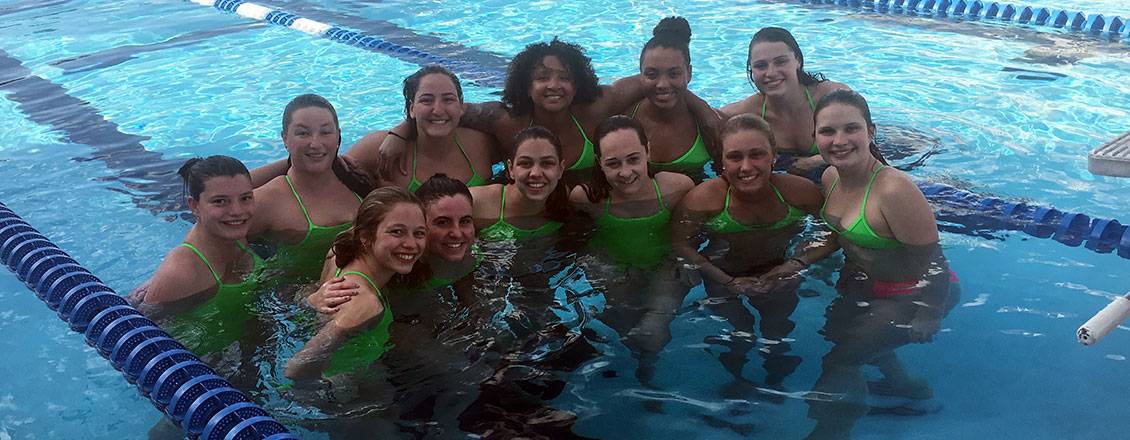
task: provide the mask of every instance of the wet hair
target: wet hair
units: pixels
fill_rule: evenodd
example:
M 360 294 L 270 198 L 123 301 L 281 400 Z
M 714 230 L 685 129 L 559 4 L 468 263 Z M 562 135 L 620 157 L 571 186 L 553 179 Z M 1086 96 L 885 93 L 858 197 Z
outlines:
M 652 32 L 654 36 L 644 45 L 640 55 L 640 64 L 642 68 L 644 55 L 651 49 L 658 47 L 662 47 L 679 51 L 683 54 L 685 63 L 689 66 L 691 63 L 691 59 L 689 51 L 689 44 L 691 36 L 691 31 L 688 21 L 682 17 L 673 16 L 662 19 L 655 27 Z
M 420 83 L 425 76 L 432 74 L 440 74 L 445 75 L 453 82 L 460 104 L 464 100 L 462 88 L 459 80 L 457 76 L 449 70 L 439 65 L 429 65 L 423 67 L 404 79 L 403 84 L 403 94 L 405 101 L 405 108 L 406 120 L 410 128 L 410 132 L 409 137 L 415 136 L 417 131 L 416 124 L 416 120 L 409 115 L 410 109 L 414 102 L 416 93 L 418 92 Z
M 758 132 L 764 136 L 768 140 L 772 153 L 777 154 L 778 148 L 771 126 L 764 119 L 757 115 L 750 113 L 746 113 L 732 117 L 723 124 L 720 135 L 722 142 L 726 138 L 741 131 L 750 130 Z
M 416 190 L 416 194 L 425 209 L 437 201 L 445 197 L 452 196 L 465 196 L 473 205 L 473 198 L 467 186 L 461 181 L 449 177 L 443 173 L 437 173 L 428 179 Z
M 531 43 L 514 57 L 508 66 L 502 101 L 513 115 L 530 115 L 534 109 L 533 100 L 528 96 L 534 70 L 543 63 L 543 59 L 548 56 L 555 56 L 562 63 L 572 76 L 572 81 L 576 91 L 573 101 L 574 104 L 586 105 L 595 102 L 602 94 L 589 57 L 585 56 L 583 49 L 578 45 L 561 41 L 555 37 L 550 43 Z
M 852 90 L 842 88 L 831 91 L 823 96 L 816 104 L 814 111 L 814 128 L 817 115 L 825 108 L 830 105 L 836 103 L 849 105 L 858 109 L 862 115 L 869 131 L 874 126 L 868 104 L 862 95 Z M 881 164 L 890 166 L 879 150 L 873 139 L 869 145 L 869 149 L 872 154 Z
M 756 89 L 753 77 L 752 63 L 748 55 L 752 50 L 753 46 L 759 43 L 766 42 L 780 42 L 785 44 L 791 49 L 797 60 L 799 65 L 797 69 L 797 78 L 802 86 L 806 86 L 817 83 L 827 81 L 826 77 L 821 73 L 810 73 L 803 70 L 804 63 L 803 56 L 798 44 L 793 36 L 787 30 L 777 27 L 766 27 L 758 31 L 751 40 L 747 54 L 747 61 L 746 65 L 747 75 L 751 85 Z
M 337 235 L 332 247 L 335 257 L 335 264 L 339 267 L 344 267 L 357 258 L 366 250 L 367 246 L 363 243 L 362 238 L 371 239 L 376 236 L 379 224 L 386 218 L 388 214 L 397 204 L 408 203 L 417 206 L 423 213 L 424 207 L 416 196 L 404 189 L 399 187 L 390 186 L 376 189 L 369 193 L 364 199 L 358 209 L 356 217 L 351 226 Z
M 249 172 L 243 163 L 232 157 L 220 155 L 214 155 L 206 158 L 193 158 L 188 160 L 176 173 L 182 177 L 188 193 L 192 198 L 198 200 L 205 187 L 206 181 L 214 177 L 227 177 L 241 175 L 246 176 L 250 179 Z
M 594 138 L 594 150 L 597 158 L 592 177 L 589 181 L 582 183 L 581 186 L 590 202 L 596 203 L 609 196 L 612 188 L 605 175 L 599 159 L 602 155 L 602 148 L 603 140 L 611 133 L 623 130 L 631 130 L 636 134 L 645 151 L 648 152 L 648 141 L 643 127 L 636 119 L 623 115 L 615 115 L 598 124 Z M 648 169 L 648 176 L 653 177 L 654 173 L 649 164 Z
M 539 126 L 532 126 L 521 130 L 517 133 L 514 143 L 516 147 L 513 151 L 507 171 L 508 175 L 507 183 L 514 183 L 513 176 L 509 176 L 509 170 L 518 151 L 525 142 L 538 139 L 546 140 L 553 146 L 559 162 L 563 169 L 563 148 L 559 139 L 547 128 Z M 566 222 L 572 214 L 572 205 L 569 199 L 568 190 L 559 179 L 553 191 L 546 201 L 546 216 L 552 220 Z
M 305 108 L 314 107 L 326 109 L 331 114 L 338 136 L 338 144 L 335 148 L 331 168 L 336 177 L 353 192 L 357 194 L 367 194 L 376 186 L 371 177 L 362 172 L 351 172 L 343 167 L 337 159 L 337 150 L 340 146 L 341 140 L 341 130 L 336 110 L 330 102 L 320 95 L 312 94 L 303 94 L 292 99 L 284 109 L 283 118 L 283 133 L 287 132 L 293 120 L 293 114 L 297 111 Z M 291 166 L 289 156 L 287 162 L 287 169 Z

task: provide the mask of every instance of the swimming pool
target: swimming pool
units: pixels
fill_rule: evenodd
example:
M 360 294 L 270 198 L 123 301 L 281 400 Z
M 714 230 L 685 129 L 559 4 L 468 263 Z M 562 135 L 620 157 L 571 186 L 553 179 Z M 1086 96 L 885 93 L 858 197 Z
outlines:
M 7 128 L 0 136 L 0 199 L 120 292 L 126 292 L 145 279 L 190 226 L 175 215 L 180 186 L 168 173 L 188 156 L 230 153 L 255 167 L 281 156 L 279 113 L 291 96 L 312 91 L 328 97 L 338 108 L 346 146 L 370 130 L 388 126 L 402 117 L 399 81 L 419 66 L 379 54 L 176 0 L 141 6 L 100 1 L 61 1 L 0 6 L 5 72 L 22 71 L 21 90 L 0 79 L 0 117 Z M 529 43 L 558 36 L 585 46 L 605 81 L 635 72 L 639 49 L 658 18 L 675 13 L 689 18 L 692 28 L 693 90 L 717 106 L 749 95 L 743 59 L 749 35 L 764 25 L 789 27 L 804 48 L 807 67 L 853 86 L 868 98 L 881 132 L 937 149 L 911 175 L 920 179 L 1101 217 L 1127 220 L 1128 181 L 1094 176 L 1086 172 L 1086 151 L 1129 128 L 1128 45 L 1030 27 L 885 15 L 783 2 L 755 2 L 705 6 L 681 3 L 612 1 L 575 6 L 549 2 L 479 2 L 454 8 L 443 2 L 308 2 L 260 2 L 321 21 L 356 29 L 460 44 L 450 49 L 494 67 Z M 990 232 L 991 239 L 945 232 L 942 243 L 964 289 L 962 303 L 943 323 L 945 331 L 935 343 L 899 349 L 910 368 L 929 377 L 944 408 L 939 413 L 918 417 L 873 416 L 857 423 L 856 438 L 1116 438 L 1130 427 L 1121 415 L 1118 373 L 1125 370 L 1127 332 L 1117 331 L 1094 348 L 1076 343 L 1074 328 L 1130 286 L 1128 260 L 1014 232 Z M 799 438 L 811 425 L 801 400 L 728 402 L 718 396 L 726 374 L 716 358 L 722 347 L 703 340 L 728 333 L 728 326 L 706 310 L 700 288 L 689 296 L 672 329 L 675 338 L 661 356 L 656 384 L 665 391 L 643 390 L 632 376 L 634 361 L 619 342 L 593 343 L 604 354 L 567 375 L 568 387 L 546 405 L 576 413 L 575 433 L 602 438 L 739 437 L 745 436 Z M 0 383 L 0 438 L 139 438 L 155 421 L 158 413 L 11 276 L 0 276 L 1 371 L 8 378 Z M 821 296 L 803 299 L 794 314 L 793 348 L 805 361 L 784 385 L 794 392 L 812 386 L 828 344 L 816 333 L 834 293 L 817 274 L 805 285 Z M 1129 17 L 1124 5 L 1106 1 L 1073 7 Z M 495 99 L 491 88 L 467 86 L 468 101 Z M 665 401 L 663 415 L 640 410 L 644 398 Z M 595 333 L 615 342 L 608 329 L 594 322 Z M 753 380 L 763 374 L 753 361 L 745 374 Z M 598 294 L 576 300 L 600 303 Z

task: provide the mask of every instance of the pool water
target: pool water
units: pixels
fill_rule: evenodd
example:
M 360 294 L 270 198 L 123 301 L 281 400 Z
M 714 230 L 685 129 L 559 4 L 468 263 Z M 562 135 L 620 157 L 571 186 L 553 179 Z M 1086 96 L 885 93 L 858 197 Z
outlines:
M 253 167 L 284 157 L 279 135 L 281 109 L 292 96 L 315 91 L 337 106 L 346 146 L 373 130 L 391 126 L 404 115 L 399 83 L 419 65 L 179 0 L 139 5 L 94 0 L 0 4 L 0 97 L 0 199 L 122 294 L 151 275 L 168 249 L 180 242 L 191 224 L 178 217 L 180 188 L 171 172 L 188 157 L 229 153 Z M 751 94 L 743 69 L 749 36 L 760 27 L 778 25 L 793 31 L 805 52 L 806 69 L 848 84 L 868 98 L 880 131 L 892 139 L 931 145 L 935 151 L 910 173 L 915 180 L 940 182 L 976 192 L 1127 222 L 1130 181 L 1091 175 L 1086 169 L 1086 152 L 1130 127 L 1129 45 L 1056 30 L 989 22 L 971 23 L 784 2 L 698 3 L 622 1 L 577 4 L 487 1 L 452 6 L 444 2 L 259 2 L 318 20 L 368 32 L 390 29 L 456 44 L 486 60 L 508 58 L 530 43 L 557 37 L 586 47 L 599 77 L 606 81 L 636 73 L 640 48 L 661 16 L 685 15 L 692 25 L 692 90 L 718 107 Z M 1130 333 L 1122 326 L 1093 348 L 1077 343 L 1073 331 L 1114 297 L 1130 290 L 1130 260 L 1012 231 L 996 231 L 987 238 L 943 232 L 942 245 L 963 289 L 962 301 L 945 320 L 936 342 L 899 348 L 908 369 L 929 379 L 942 410 L 922 416 L 877 415 L 861 418 L 852 434 L 859 439 L 1044 438 L 1120 438 L 1130 427 L 1120 406 Z M 590 315 L 604 303 L 567 254 L 553 253 L 549 318 L 582 333 L 599 355 L 550 376 L 567 384 L 543 405 L 576 415 L 572 433 L 597 438 L 801 438 L 812 426 L 801 398 L 724 400 L 719 391 L 731 379 L 717 359 L 731 326 L 708 310 L 701 286 L 691 290 L 671 327 L 673 339 L 659 357 L 653 390 L 634 379 L 635 360 L 613 330 Z M 0 276 L 0 382 L 0 439 L 142 438 L 158 417 L 151 404 L 12 276 Z M 824 309 L 834 298 L 835 260 L 815 266 L 802 287 L 819 295 L 803 298 L 793 315 L 792 351 L 804 360 L 783 385 L 789 393 L 808 390 L 820 372 L 819 362 L 830 346 L 817 332 L 824 326 Z M 291 405 L 265 390 L 266 406 L 305 438 L 327 437 L 301 420 L 326 418 L 321 412 Z M 1130 17 L 1122 1 L 1076 3 L 1060 0 L 1039 5 Z M 474 311 L 490 324 L 505 322 L 511 301 L 498 295 Z M 497 90 L 464 84 L 468 101 L 497 100 Z M 755 383 L 765 375 L 753 353 L 744 375 Z M 468 436 L 447 424 L 439 439 Z M 465 377 L 478 377 L 480 365 L 472 362 Z M 271 362 L 262 367 L 269 376 L 279 364 Z

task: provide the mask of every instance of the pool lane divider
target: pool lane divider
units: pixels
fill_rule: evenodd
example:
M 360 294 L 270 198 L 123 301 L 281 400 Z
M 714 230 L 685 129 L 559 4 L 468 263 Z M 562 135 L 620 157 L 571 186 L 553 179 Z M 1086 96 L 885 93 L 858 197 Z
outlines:
M 971 229 L 1002 230 L 1019 230 L 1037 238 L 1050 238 L 1066 245 L 1076 247 L 1081 245 L 1098 253 L 1115 253 L 1124 259 L 1130 259 L 1130 228 L 1113 219 L 1093 218 L 1081 213 L 1063 211 L 1050 207 L 1032 205 L 1022 202 L 986 196 L 933 182 L 917 182 L 918 187 L 929 201 L 955 208 L 939 210 L 939 217 L 956 214 L 956 221 Z
M 955 19 L 978 20 L 991 20 L 1066 29 L 1107 37 L 1130 44 L 1130 27 L 1122 17 L 1102 14 L 1091 14 L 1048 8 L 975 0 L 971 1 L 963 0 L 798 0 L 803 4 L 833 5 L 874 10 L 875 12 L 893 14 L 931 14 L 936 17 L 951 17 Z
M 502 88 L 505 80 L 505 72 L 480 66 L 429 52 L 425 50 L 392 43 L 378 36 L 370 35 L 298 16 L 294 14 L 253 3 L 234 0 L 186 0 L 193 3 L 213 7 L 222 11 L 229 12 L 248 18 L 263 21 L 297 30 L 314 36 L 318 36 L 396 58 L 405 61 L 423 66 L 434 64 L 440 65 L 454 72 L 462 79 L 479 86 Z
M 2 203 L 0 203 L 0 261 L 11 271 L 74 331 L 84 334 L 86 341 L 132 384 L 190 437 L 207 440 L 246 439 L 278 440 L 298 438 L 228 382 L 151 320 L 126 303 L 124 299 Z

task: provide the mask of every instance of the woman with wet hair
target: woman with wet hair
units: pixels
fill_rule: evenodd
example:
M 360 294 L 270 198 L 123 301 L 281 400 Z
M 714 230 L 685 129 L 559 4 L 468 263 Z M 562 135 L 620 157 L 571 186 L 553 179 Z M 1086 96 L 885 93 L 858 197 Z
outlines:
M 719 109 L 725 118 L 747 113 L 759 115 L 769 123 L 776 137 L 781 153 L 789 153 L 782 161 L 790 160 L 792 164 L 784 164 L 790 173 L 801 175 L 824 165 L 813 138 L 812 117 L 816 102 L 832 89 L 847 88 L 845 84 L 828 80 L 820 73 L 810 73 L 804 69 L 804 57 L 795 38 L 786 30 L 778 27 L 766 27 L 755 33 L 749 45 L 747 64 L 747 77 L 758 93 L 738 102 L 727 105 Z
M 130 303 L 155 320 L 193 352 L 201 356 L 224 349 L 242 337 L 244 323 L 253 317 L 258 281 L 255 272 L 262 260 L 247 248 L 246 235 L 256 213 L 256 204 L 248 171 L 239 160 L 226 156 L 211 156 L 203 159 L 197 158 L 188 160 L 178 172 L 184 180 L 188 191 L 187 204 L 196 220 L 182 243 L 171 250 L 151 278 L 127 296 Z
M 371 185 L 345 172 L 337 160 L 341 137 L 340 127 L 335 109 L 325 98 L 311 93 L 294 98 L 286 107 L 283 114 L 282 139 L 289 154 L 287 171 L 256 189 L 260 215 L 252 225 L 249 236 L 261 236 L 278 245 L 278 251 L 267 263 L 283 271 L 285 279 L 306 282 L 318 279 L 329 249 L 336 235 L 349 227 L 362 198 L 371 189 Z
M 412 285 L 398 286 L 411 290 L 432 290 L 449 285 L 469 275 L 477 267 L 479 260 L 471 251 L 475 241 L 475 232 L 472 212 L 473 200 L 470 192 L 464 183 L 440 173 L 433 176 L 422 184 L 416 193 L 424 207 L 427 224 L 426 250 L 414 271 L 427 269 L 428 277 L 408 277 L 423 280 Z M 307 299 L 315 309 L 323 313 L 334 313 L 340 305 L 356 295 L 359 284 L 347 281 L 342 277 L 332 277 Z
M 510 241 L 548 234 L 560 228 L 572 213 L 567 190 L 560 182 L 564 169 L 562 161 L 562 144 L 550 130 L 539 126 L 535 126 L 520 130 L 514 141 L 517 146 L 512 157 L 505 164 L 510 182 L 472 188 L 474 219 L 479 238 L 485 241 Z
M 392 319 L 390 305 L 382 290 L 393 276 L 409 274 L 424 251 L 426 232 L 423 208 L 416 197 L 402 188 L 386 187 L 372 191 L 362 202 L 350 227 L 337 235 L 333 244 L 335 275 L 358 285 L 356 295 L 337 307 L 336 314 L 322 316 L 320 329 L 286 364 L 284 375 L 293 380 L 316 378 L 322 376 L 330 377 L 343 373 L 357 372 L 364 374 L 370 364 L 389 348 L 388 326 Z
M 823 359 L 821 374 L 813 388 L 814 398 L 809 400 L 809 417 L 818 421 L 809 438 L 847 439 L 855 421 L 870 411 L 864 400 L 868 392 L 921 401 L 932 397 L 932 391 L 924 379 L 911 377 L 893 350 L 905 344 L 930 342 L 941 329 L 941 320 L 960 298 L 959 286 L 942 253 L 936 221 L 925 197 L 908 175 L 887 165 L 873 144 L 876 128 L 865 99 L 853 90 L 841 89 L 827 93 L 815 107 L 816 140 L 821 156 L 830 165 L 822 175 L 827 199 L 820 212 L 842 248 L 845 259 L 836 287 L 840 295 L 828 308 L 824 336 L 835 344 Z M 860 370 L 866 364 L 877 366 L 884 378 L 868 384 Z
M 621 113 L 640 121 L 651 140 L 649 151 L 651 158 L 650 164 L 657 170 L 678 172 L 690 175 L 698 182 L 706 178 L 704 170 L 708 163 L 718 164 L 719 148 L 715 133 L 722 120 L 713 112 L 706 114 L 692 112 L 688 98 L 687 86 L 693 76 L 689 48 L 691 30 L 688 21 L 681 17 L 666 17 L 653 28 L 653 36 L 644 46 L 640 55 L 640 77 L 646 98 L 623 109 Z
M 422 68 L 405 79 L 403 85 L 406 117 L 404 135 L 393 130 L 372 132 L 359 141 L 344 154 L 356 160 L 361 167 L 375 175 L 378 168 L 378 149 L 387 136 L 406 138 L 410 145 L 410 174 L 394 173 L 381 181 L 381 185 L 399 186 L 415 192 L 426 178 L 418 177 L 443 173 L 471 187 L 485 185 L 492 175 L 492 164 L 500 160 L 497 146 L 492 136 L 474 129 L 458 126 L 467 106 L 458 77 L 442 66 L 430 65 Z
M 501 101 L 469 105 L 461 124 L 489 133 L 499 140 L 505 157 L 511 157 L 517 146 L 514 142 L 519 131 L 535 125 L 548 128 L 563 144 L 562 162 L 566 175 L 566 182 L 579 182 L 590 175 L 594 161 L 591 138 L 595 126 L 601 121 L 643 98 L 644 93 L 639 79 L 635 76 L 621 79 L 607 85 L 599 85 L 590 60 L 579 45 L 561 41 L 556 38 L 548 43 L 532 43 L 513 58 L 507 69 L 507 76 Z M 408 130 L 402 124 L 393 130 L 395 136 L 387 138 L 381 148 L 381 163 L 382 175 L 391 173 L 399 162 L 400 174 L 407 174 L 406 159 L 407 143 L 399 139 Z M 705 102 L 696 100 L 704 113 L 713 112 Z
M 722 174 L 701 184 L 687 194 L 676 211 L 673 237 L 675 252 L 690 264 L 681 276 L 701 278 L 709 300 L 709 308 L 733 326 L 732 334 L 708 338 L 729 348 L 718 357 L 734 379 L 723 395 L 729 398 L 747 398 L 754 386 L 742 373 L 749 352 L 757 348 L 758 339 L 770 340 L 759 352 L 764 358 L 765 386 L 781 390 L 784 379 L 794 371 L 802 360 L 791 353 L 787 338 L 796 324 L 789 319 L 798 303 L 799 272 L 831 253 L 835 249 L 823 244 L 798 246 L 790 252 L 790 248 L 805 229 L 808 216 L 817 214 L 823 198 L 814 182 L 801 177 L 771 171 L 777 156 L 775 136 L 768 123 L 756 115 L 744 114 L 727 120 L 722 131 Z M 749 307 L 757 310 L 762 322 L 757 323 Z
M 591 259 L 583 259 L 586 277 L 599 290 L 603 290 L 606 304 L 600 319 L 620 333 L 621 338 L 639 360 L 637 377 L 648 386 L 654 373 L 653 365 L 662 349 L 671 339 L 669 326 L 687 291 L 674 279 L 670 222 L 673 209 L 695 184 L 688 176 L 671 172 L 651 172 L 648 139 L 640 122 L 625 115 L 616 115 L 602 122 L 597 128 L 595 140 L 596 166 L 593 179 L 572 189 L 571 199 L 577 208 L 594 219 L 595 225 L 589 244 L 601 253 Z M 606 253 L 611 259 L 599 258 Z

